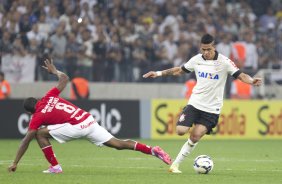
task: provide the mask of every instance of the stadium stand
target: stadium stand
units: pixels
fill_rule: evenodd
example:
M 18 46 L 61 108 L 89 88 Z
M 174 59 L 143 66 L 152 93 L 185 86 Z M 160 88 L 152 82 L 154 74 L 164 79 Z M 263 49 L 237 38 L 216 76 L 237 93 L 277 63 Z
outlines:
M 241 1 L 229 0 L 136 0 L 49 0 L 1 0 L 0 11 L 0 29 L 1 69 L 5 74 L 6 78 L 12 83 L 16 83 L 54 80 L 44 73 L 40 68 L 43 58 L 52 57 L 57 67 L 66 72 L 72 77 L 77 70 L 84 74 L 84 77 L 90 81 L 109 82 L 154 82 L 183 83 L 190 77 L 182 78 L 165 78 L 150 80 L 142 78 L 142 74 L 149 70 L 161 70 L 173 66 L 181 65 L 198 52 L 199 38 L 205 33 L 209 33 L 215 36 L 217 45 L 223 45 L 221 52 L 227 53 L 243 71 L 251 75 L 255 74 L 262 69 L 281 69 L 282 61 L 282 3 L 277 0 L 262 0 L 258 1 L 252 0 Z M 238 44 L 245 53 L 238 53 Z

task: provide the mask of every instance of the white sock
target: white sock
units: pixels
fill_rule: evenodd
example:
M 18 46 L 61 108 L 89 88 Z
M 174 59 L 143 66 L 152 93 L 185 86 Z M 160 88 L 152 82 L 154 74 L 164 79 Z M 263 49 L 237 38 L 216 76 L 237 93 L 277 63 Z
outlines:
M 193 150 L 197 144 L 198 143 L 193 143 L 189 138 L 187 142 L 185 142 L 180 151 L 178 154 L 178 155 L 173 163 L 174 164 L 180 164 Z

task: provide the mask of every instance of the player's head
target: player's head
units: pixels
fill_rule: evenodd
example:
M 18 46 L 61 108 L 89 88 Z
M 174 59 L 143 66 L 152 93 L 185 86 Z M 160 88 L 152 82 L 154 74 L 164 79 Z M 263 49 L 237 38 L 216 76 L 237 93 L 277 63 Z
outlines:
M 23 106 L 26 111 L 32 114 L 35 112 L 35 108 L 37 101 L 37 99 L 32 97 L 28 97 L 30 98 L 25 99 L 23 103 Z
M 206 35 L 202 36 L 201 41 L 200 50 L 203 55 L 203 57 L 207 60 L 212 60 L 215 54 L 214 39 L 214 37 L 213 36 L 209 34 L 204 34 Z
M 2 81 L 6 78 L 5 77 L 4 73 L 0 71 L 0 81 Z

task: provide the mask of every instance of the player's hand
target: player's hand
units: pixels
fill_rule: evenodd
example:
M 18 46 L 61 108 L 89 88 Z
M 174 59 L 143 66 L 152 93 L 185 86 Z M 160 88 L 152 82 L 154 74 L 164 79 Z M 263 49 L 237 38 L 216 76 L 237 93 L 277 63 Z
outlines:
M 252 84 L 255 86 L 260 86 L 262 83 L 262 78 L 253 78 L 253 80 Z
M 48 71 L 48 72 L 52 74 L 56 74 L 57 72 L 57 70 L 54 64 L 53 65 L 53 61 L 54 60 L 50 59 L 51 60 L 47 59 L 44 61 L 45 65 L 46 66 L 41 66 Z
M 15 172 L 17 168 L 17 164 L 14 163 L 8 167 L 8 171 L 11 172 Z
M 148 77 L 154 78 L 158 77 L 157 72 L 153 71 L 151 71 L 143 75 L 143 78 L 150 78 Z

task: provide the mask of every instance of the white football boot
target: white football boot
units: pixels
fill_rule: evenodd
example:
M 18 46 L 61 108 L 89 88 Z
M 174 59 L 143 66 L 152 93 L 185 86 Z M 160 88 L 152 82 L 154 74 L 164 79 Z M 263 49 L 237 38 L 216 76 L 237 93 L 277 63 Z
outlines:
M 169 172 L 177 174 L 181 174 L 183 172 L 179 170 L 179 164 L 174 164 L 174 163 L 170 166 L 169 171 Z

